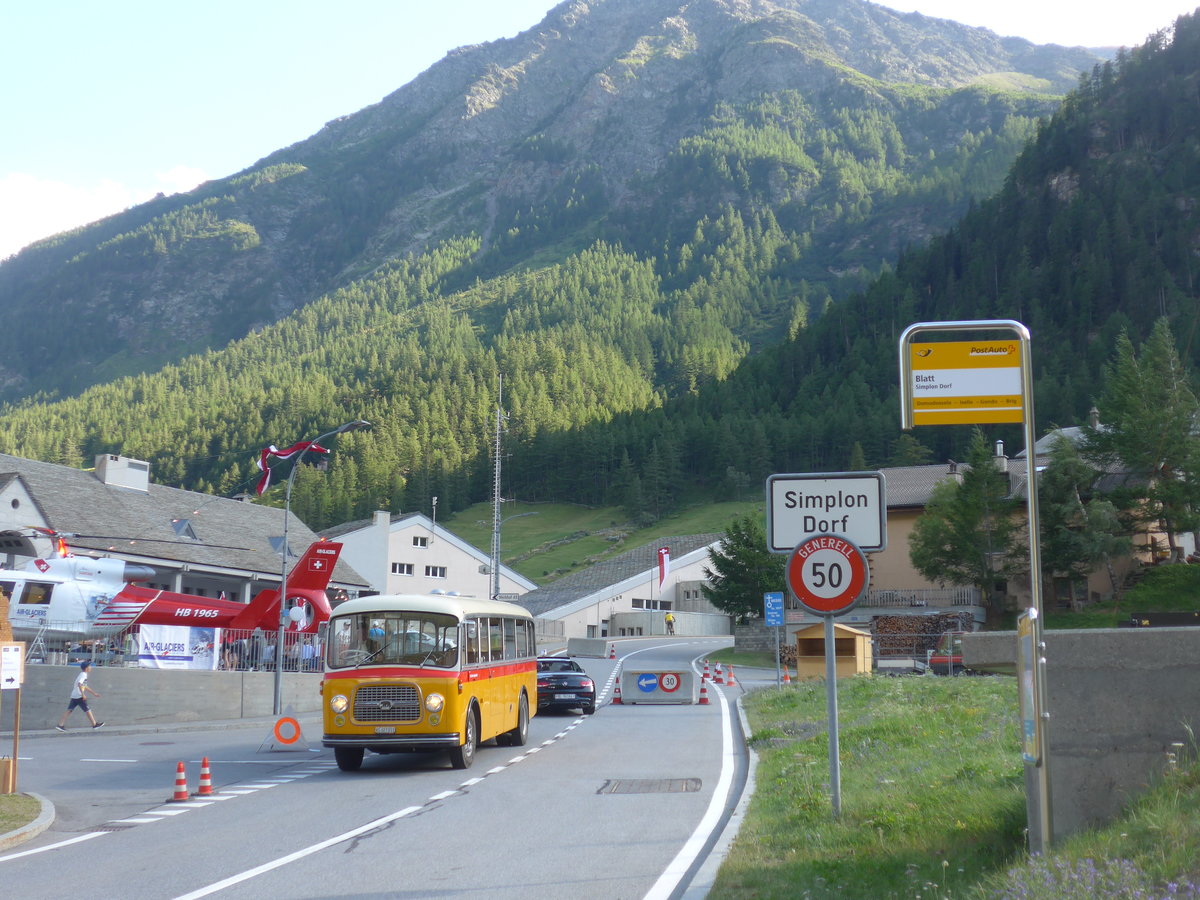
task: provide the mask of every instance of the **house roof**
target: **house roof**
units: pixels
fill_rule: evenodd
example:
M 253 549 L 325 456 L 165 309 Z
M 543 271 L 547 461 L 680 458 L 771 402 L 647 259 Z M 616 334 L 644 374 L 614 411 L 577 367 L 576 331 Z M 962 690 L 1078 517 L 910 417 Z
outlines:
M 924 507 L 928 502 L 936 485 L 949 478 L 956 477 L 950 464 L 886 468 L 881 470 L 884 476 L 886 491 L 886 501 L 888 508 L 911 508 Z
M 669 537 L 657 540 L 596 563 L 522 596 L 516 602 L 538 617 L 573 604 L 594 594 L 614 588 L 622 583 L 636 578 L 640 579 L 657 568 L 657 549 L 663 547 L 669 547 L 672 560 L 678 560 L 690 553 L 710 546 L 723 540 L 724 535 L 719 533 Z
M 283 533 L 283 511 L 272 507 L 149 483 L 146 491 L 104 483 L 94 472 L 0 454 L 0 487 L 19 479 L 33 498 L 47 527 L 73 535 L 69 543 L 78 550 L 172 562 L 272 576 L 280 574 L 281 562 L 279 551 L 271 539 L 279 540 Z M 298 557 L 318 537 L 293 513 L 288 519 L 288 540 L 292 553 Z M 339 561 L 332 580 L 346 586 L 367 586 L 367 582 L 349 566 Z M 19 526 L 31 526 L 40 523 L 23 521 Z

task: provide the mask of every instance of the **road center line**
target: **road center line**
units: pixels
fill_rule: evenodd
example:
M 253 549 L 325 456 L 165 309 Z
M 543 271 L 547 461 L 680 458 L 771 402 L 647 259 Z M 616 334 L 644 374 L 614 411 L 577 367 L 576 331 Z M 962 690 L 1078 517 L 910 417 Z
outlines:
M 180 895 L 176 900 L 196 900 L 245 881 L 335 845 L 363 834 L 399 819 L 420 811 L 423 807 L 411 806 L 397 811 L 331 838 L 225 879 L 184 895 Z

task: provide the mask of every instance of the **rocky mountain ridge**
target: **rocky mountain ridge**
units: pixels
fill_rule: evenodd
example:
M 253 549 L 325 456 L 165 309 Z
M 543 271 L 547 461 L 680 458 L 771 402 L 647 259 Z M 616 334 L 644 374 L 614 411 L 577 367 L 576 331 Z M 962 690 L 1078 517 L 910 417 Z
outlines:
M 916 170 L 922 153 L 941 158 L 966 139 L 999 133 L 1014 112 L 1029 121 L 1054 109 L 1055 98 L 1100 57 L 1082 48 L 1042 47 L 982 30 L 852 0 L 569 0 L 517 37 L 457 50 L 374 106 L 332 121 L 313 137 L 271 155 L 245 171 L 174 197 L 163 197 L 88 227 L 41 242 L 0 265 L 0 302 L 8 326 L 0 341 L 0 392 L 9 401 L 41 389 L 57 396 L 225 343 L 279 319 L 332 290 L 460 235 L 482 238 L 473 277 L 487 277 L 606 237 L 646 252 L 673 236 L 649 236 L 650 225 L 681 235 L 729 203 L 742 208 L 790 206 L 796 227 L 812 227 L 817 242 L 836 217 L 822 165 L 791 149 L 794 167 L 769 160 L 747 176 L 714 189 L 696 188 L 689 143 L 731 130 L 791 141 L 817 152 L 832 122 L 856 130 L 867 117 L 904 117 L 907 145 L 887 163 Z M 828 237 L 829 260 L 812 264 L 831 273 L 852 270 L 861 262 L 839 258 L 855 240 L 879 260 L 943 227 L 967 199 L 962 191 L 942 210 L 923 197 L 883 222 L 866 219 L 859 235 Z M 1022 90 L 998 104 L 992 84 Z M 812 226 L 797 221 L 812 207 Z

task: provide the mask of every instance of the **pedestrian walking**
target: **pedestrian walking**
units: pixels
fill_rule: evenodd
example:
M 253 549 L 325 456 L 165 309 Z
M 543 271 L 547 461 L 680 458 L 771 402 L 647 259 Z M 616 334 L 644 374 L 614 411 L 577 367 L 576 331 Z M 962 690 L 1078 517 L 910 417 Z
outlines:
M 63 732 L 67 730 L 65 726 L 70 713 L 77 707 L 82 709 L 90 722 L 93 729 L 97 729 L 103 726 L 104 722 L 98 722 L 89 707 L 87 697 L 88 693 L 98 698 L 100 694 L 90 687 L 87 683 L 91 662 L 86 660 L 80 663 L 80 671 L 75 679 L 70 696 L 70 701 L 67 709 L 56 726 L 56 730 Z

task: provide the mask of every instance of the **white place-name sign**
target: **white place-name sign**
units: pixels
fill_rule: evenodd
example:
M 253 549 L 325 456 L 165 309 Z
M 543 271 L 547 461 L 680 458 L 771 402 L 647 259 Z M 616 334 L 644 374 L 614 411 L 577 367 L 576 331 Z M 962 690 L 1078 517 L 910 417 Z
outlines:
M 884 475 L 880 472 L 781 474 L 770 476 L 767 481 L 768 531 L 768 550 L 773 553 L 790 553 L 804 540 L 815 535 L 830 534 L 843 537 L 868 553 L 886 548 L 886 509 Z

